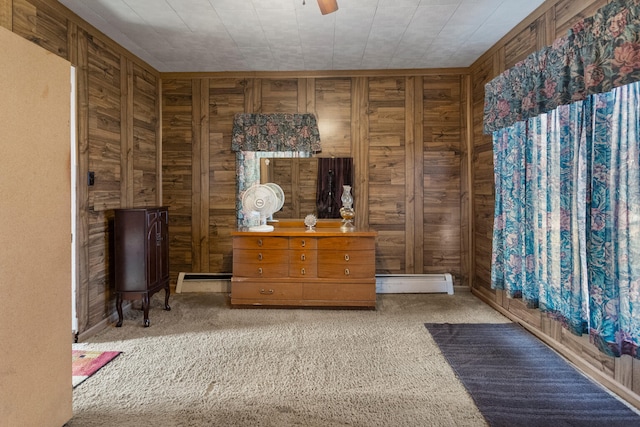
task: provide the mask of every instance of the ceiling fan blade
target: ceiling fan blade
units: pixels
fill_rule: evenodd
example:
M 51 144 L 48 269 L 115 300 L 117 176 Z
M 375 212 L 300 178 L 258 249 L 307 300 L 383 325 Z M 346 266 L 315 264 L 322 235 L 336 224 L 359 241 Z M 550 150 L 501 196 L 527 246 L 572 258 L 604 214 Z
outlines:
M 324 15 L 332 13 L 338 10 L 338 7 L 337 0 L 317 0 L 322 15 Z

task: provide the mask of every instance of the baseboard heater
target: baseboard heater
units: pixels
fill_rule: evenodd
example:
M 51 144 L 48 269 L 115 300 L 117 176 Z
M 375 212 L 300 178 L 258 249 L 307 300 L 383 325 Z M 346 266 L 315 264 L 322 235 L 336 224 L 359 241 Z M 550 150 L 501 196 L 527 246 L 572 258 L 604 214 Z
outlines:
M 376 274 L 376 293 L 446 293 L 450 295 L 454 295 L 453 282 L 451 274 L 446 273 L 444 274 Z
M 230 292 L 231 273 L 188 273 L 183 272 L 179 273 L 175 293 L 188 292 Z

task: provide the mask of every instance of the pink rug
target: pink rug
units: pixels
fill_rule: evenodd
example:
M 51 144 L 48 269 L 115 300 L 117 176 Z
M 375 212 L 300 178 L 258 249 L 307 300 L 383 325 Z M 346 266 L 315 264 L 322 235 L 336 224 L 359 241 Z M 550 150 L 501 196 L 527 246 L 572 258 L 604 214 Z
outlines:
M 74 388 L 107 364 L 120 354 L 122 352 L 116 351 L 98 351 L 76 350 L 72 350 L 72 372 L 73 378 L 72 382 Z

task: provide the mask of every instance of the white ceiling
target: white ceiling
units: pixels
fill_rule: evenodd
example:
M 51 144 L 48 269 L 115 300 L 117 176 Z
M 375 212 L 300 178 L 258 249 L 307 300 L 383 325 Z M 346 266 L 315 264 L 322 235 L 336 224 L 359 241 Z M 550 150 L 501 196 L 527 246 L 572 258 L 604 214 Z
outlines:
M 161 72 L 276 71 L 397 69 L 468 67 L 482 54 L 539 6 L 545 0 L 338 0 L 339 11 L 322 16 L 315 0 L 58 0 L 75 13 Z

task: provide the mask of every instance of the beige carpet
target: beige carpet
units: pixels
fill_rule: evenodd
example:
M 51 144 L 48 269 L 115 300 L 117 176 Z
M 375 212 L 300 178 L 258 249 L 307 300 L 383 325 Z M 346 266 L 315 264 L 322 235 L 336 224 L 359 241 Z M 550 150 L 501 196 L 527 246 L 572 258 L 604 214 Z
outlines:
M 173 426 L 486 426 L 484 419 L 442 355 L 425 327 L 424 322 L 475 323 L 503 323 L 509 321 L 467 292 L 457 290 L 456 294 L 378 295 L 377 311 L 289 309 L 230 309 L 226 294 L 186 293 L 171 295 L 171 312 L 162 311 L 163 292 L 153 297 L 150 314 L 151 328 L 142 328 L 142 311 L 131 310 L 121 328 L 110 327 L 77 348 L 123 351 L 120 356 L 73 391 L 74 415 L 68 427 L 115 426 L 122 427 Z

